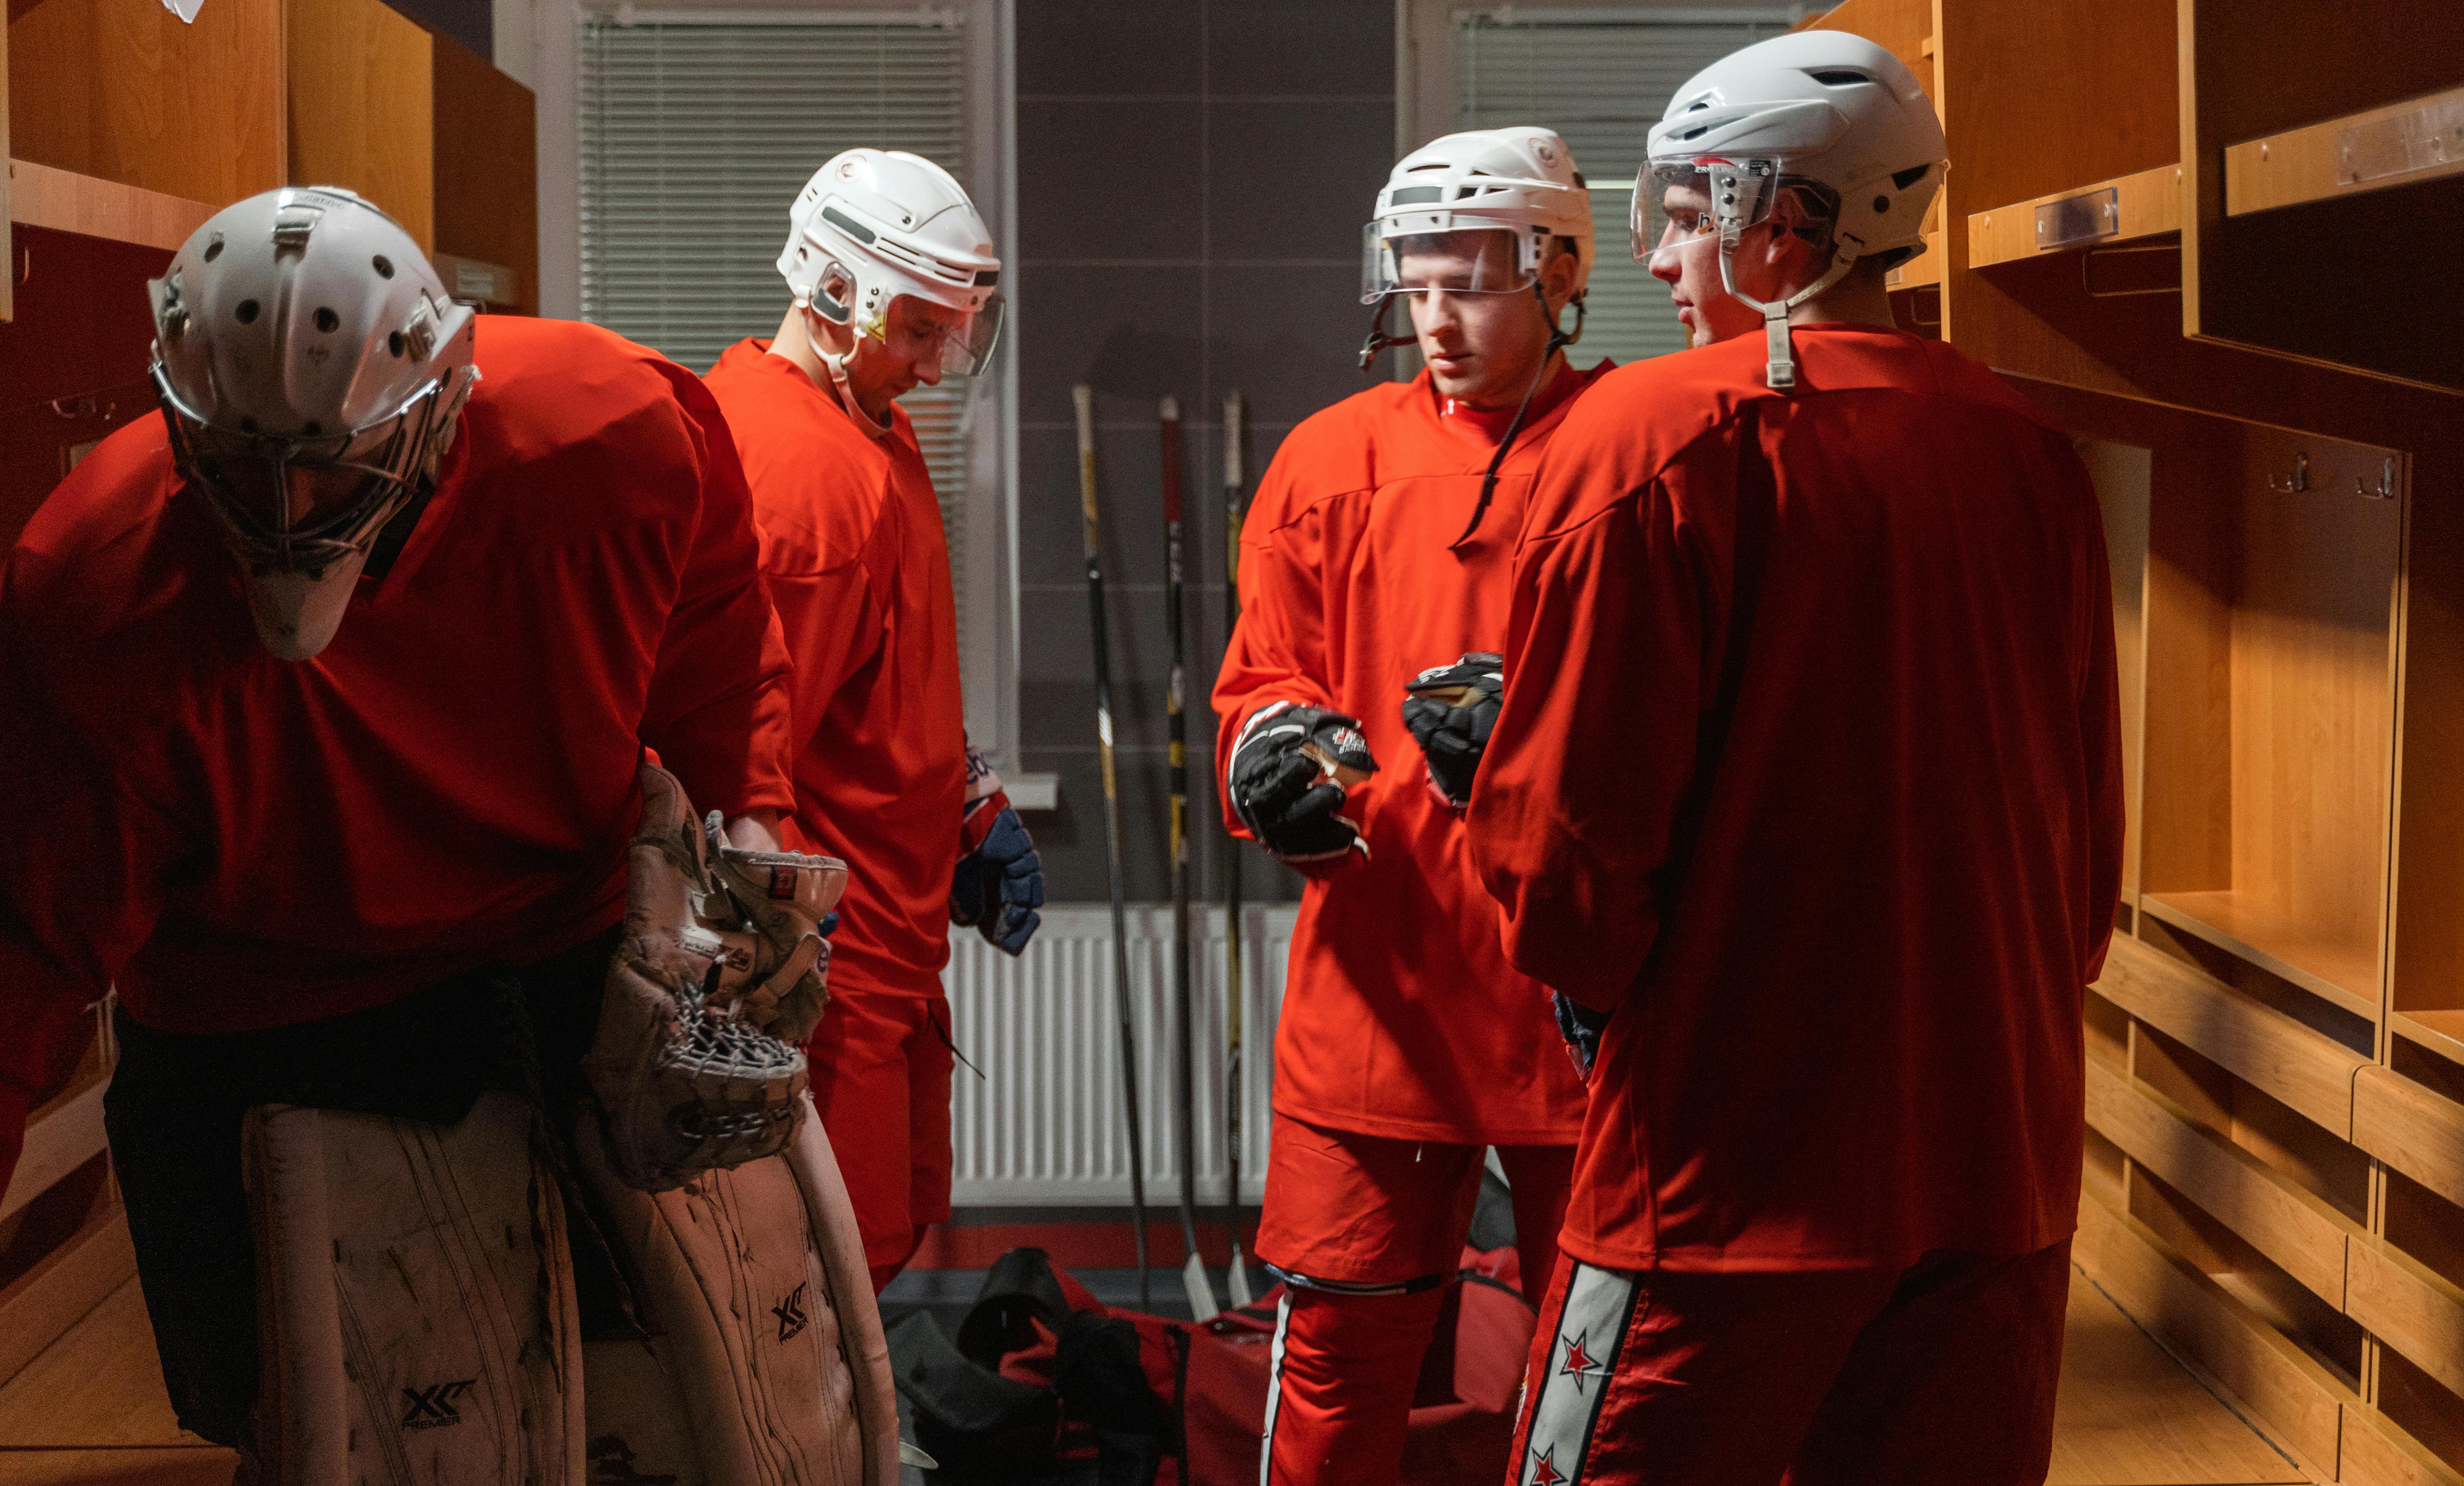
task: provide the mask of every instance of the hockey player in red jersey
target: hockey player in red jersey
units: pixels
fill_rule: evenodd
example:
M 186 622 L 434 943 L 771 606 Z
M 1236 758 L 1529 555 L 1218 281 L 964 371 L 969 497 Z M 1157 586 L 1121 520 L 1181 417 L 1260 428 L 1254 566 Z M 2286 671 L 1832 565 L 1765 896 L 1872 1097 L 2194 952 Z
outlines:
M 1591 389 L 1551 443 L 1521 528 L 1504 695 L 1468 818 L 1474 856 L 1505 911 L 1508 959 L 1577 1002 L 1598 1048 L 1557 1280 L 1533 1344 L 1513 1481 L 1587 1484 L 2040 1482 L 2047 1469 L 2081 1150 L 2081 988 L 2098 975 L 2117 904 L 2123 817 L 2110 595 L 2097 499 L 2068 442 L 1981 366 L 1893 326 L 1881 274 L 1915 250 L 1943 169 L 1944 135 L 1925 93 L 1891 54 L 1850 33 L 1812 30 L 1746 48 L 1685 84 L 1655 129 L 1637 192 L 1637 251 L 1672 288 L 1698 349 L 1619 370 Z
M 119 1060 L 105 1106 L 110 1143 L 169 1393 L 183 1425 L 213 1441 L 242 1443 L 258 1386 L 253 1261 L 241 1165 L 242 1117 L 254 1105 L 303 1105 L 453 1123 L 518 1066 L 570 1108 L 621 915 L 646 746 L 745 845 L 768 848 L 786 806 L 786 657 L 759 582 L 747 496 L 716 408 L 694 379 L 652 353 L 583 324 L 485 316 L 456 306 L 407 232 L 349 191 L 297 187 L 240 201 L 203 225 L 152 285 L 162 417 L 131 424 L 94 450 L 42 506 L 8 558 L 0 607 L 0 1184 L 14 1164 L 30 1108 L 55 1086 L 83 1009 L 117 986 Z
M 1526 1293 L 1547 1285 L 1583 1097 L 1540 986 L 1504 964 L 1494 907 L 1471 872 L 1460 816 L 1496 703 L 1513 540 L 1532 471 L 1574 397 L 1597 375 L 1566 363 L 1594 251 L 1588 195 L 1563 141 L 1542 128 L 1505 128 L 1446 136 L 1403 159 L 1381 192 L 1368 234 L 1365 299 L 1379 306 L 1363 364 L 1381 346 L 1418 343 L 1428 368 L 1409 383 L 1384 383 L 1307 419 L 1283 440 L 1245 518 L 1240 567 L 1242 612 L 1214 692 L 1231 826 L 1310 876 L 1296 927 L 1275 1051 L 1274 1122 L 1258 1253 L 1286 1282 L 1265 1429 L 1264 1480 L 1278 1483 L 1393 1480 L 1398 1468 L 1414 1380 L 1464 1239 L 1486 1147 L 1496 1145 L 1512 1188 Z M 1407 304 L 1412 337 L 1388 338 L 1393 299 Z
M 850 149 L 826 162 L 799 195 L 780 267 L 794 299 L 774 339 L 731 346 L 705 379 L 725 410 L 753 492 L 763 571 L 794 660 L 794 831 L 852 868 L 833 947 L 832 1001 L 809 1046 L 815 1099 L 837 1148 L 878 1291 L 906 1264 L 929 1226 L 950 1215 L 950 1012 L 940 983 L 950 923 L 974 924 L 991 943 L 1018 955 L 1036 929 L 1043 894 L 1039 859 L 995 772 L 970 748 L 964 732 L 952 578 L 937 499 L 912 423 L 895 400 L 918 385 L 984 370 L 1000 329 L 999 265 L 987 228 L 957 182 L 935 164 L 906 152 Z

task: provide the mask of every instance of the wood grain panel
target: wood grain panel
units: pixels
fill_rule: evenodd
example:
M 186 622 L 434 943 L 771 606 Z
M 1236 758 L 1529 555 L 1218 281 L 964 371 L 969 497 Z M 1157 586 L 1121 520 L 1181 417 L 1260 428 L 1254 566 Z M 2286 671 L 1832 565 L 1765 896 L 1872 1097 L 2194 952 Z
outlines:
M 2241 1076 L 2332 1133 L 2347 1137 L 2351 1129 L 2354 1073 L 2371 1062 L 2260 1002 L 2133 939 L 2116 938 L 2096 991 Z
M 218 209 L 208 204 L 63 170 L 28 161 L 12 160 L 9 164 L 9 213 L 11 221 L 121 243 L 175 251 Z
M 59 1342 L 0 1387 L 0 1436 L 13 1451 L 48 1447 L 134 1447 L 196 1445 L 196 1435 L 184 1435 L 165 1389 L 141 1287 L 131 1281 L 121 1285 L 63 1334 Z
M 288 99 L 289 182 L 297 185 L 333 185 L 355 190 L 390 213 L 426 249 L 433 249 L 434 145 L 431 40 L 426 32 L 377 0 L 284 0 L 291 47 Z
M 40 1352 L 136 1274 L 134 1254 L 123 1214 L 115 1209 L 95 1221 L 0 1294 L 0 1383 L 13 1377 Z
M 2379 1241 L 2364 1238 L 2351 1245 L 2349 1292 L 2345 1311 L 2387 1344 L 2392 1345 L 2451 1391 L 2464 1393 L 2464 1292 L 2400 1251 Z
M 2342 1472 L 2338 1479 L 2349 1486 L 2464 1486 L 2464 1476 L 2442 1464 L 2386 1417 L 2356 1404 L 2345 1407 L 2342 1423 Z
M 2161 1241 L 2144 1225 L 2091 1199 L 2081 1202 L 2074 1259 L 2141 1323 L 2179 1346 L 2269 1424 L 2287 1445 L 2332 1472 L 2337 1455 L 2340 1408 L 2354 1396 L 2315 1361 L 2254 1318 L 2209 1277 L 2163 1250 Z
M 433 37 L 434 194 L 434 251 L 512 269 L 514 294 L 489 302 L 536 314 L 538 271 L 535 100 L 529 90 L 447 37 Z
M 2352 1142 L 2453 1203 L 2464 1206 L 2464 1105 L 2445 1098 L 2387 1068 L 2372 1066 L 2359 1070 L 2354 1092 Z
M 15 158 L 216 206 L 283 184 L 286 144 L 281 125 L 285 48 L 281 0 L 212 0 L 188 26 L 162 7 L 111 0 L 39 0 L 23 10 L 12 4 L 9 46 L 11 149 Z
M 2153 1482 L 2302 1483 L 2305 1477 L 2168 1356 L 2090 1281 L 2075 1275 L 2068 1303 L 2052 1465 L 2045 1486 L 2145 1486 Z
M 5 1220 L 48 1187 L 106 1149 L 101 1104 L 107 1080 L 98 1077 L 70 1098 L 53 1102 L 28 1122 L 21 1154 L 0 1203 L 0 1220 Z
M 2134 1085 L 2097 1064 L 2088 1065 L 2087 1116 L 2089 1124 L 2333 1306 L 2344 1303 L 2345 1253 L 2351 1226 L 2319 1198 L 2299 1188 L 2233 1142 L 2189 1121 L 2171 1101 L 2141 1085 Z
M 2464 87 L 2442 94 L 2350 115 L 2264 138 L 2229 145 L 2224 153 L 2225 211 L 2229 216 L 2353 193 L 2464 171 L 2464 147 L 2453 148 L 2443 162 L 2428 162 L 2409 171 L 2363 180 L 2344 167 L 2339 142 L 2345 131 L 2403 125 L 2409 118 L 2428 110 L 2464 112 Z
M 2180 196 L 2181 169 L 2169 163 L 2146 171 L 2056 191 L 2034 199 L 1979 211 L 1969 215 L 1969 264 L 1977 268 L 2031 257 L 2049 252 L 2073 252 L 2177 233 L 2181 224 Z M 2115 191 L 2116 222 L 2111 235 L 2098 238 L 2095 243 L 2047 247 L 2039 243 L 2036 227 L 2036 209 L 2059 201 L 2107 189 Z

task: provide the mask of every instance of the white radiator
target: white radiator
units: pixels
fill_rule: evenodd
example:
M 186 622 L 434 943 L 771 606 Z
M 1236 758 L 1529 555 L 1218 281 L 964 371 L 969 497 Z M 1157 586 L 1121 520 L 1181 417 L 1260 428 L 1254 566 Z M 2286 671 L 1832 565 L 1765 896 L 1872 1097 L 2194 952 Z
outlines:
M 954 1203 L 960 1206 L 1097 1206 L 1128 1203 L 1131 1190 L 1109 905 L 1069 904 L 1045 907 L 1041 927 L 1023 957 L 1014 960 L 991 947 L 972 929 L 953 930 L 951 965 L 944 973 L 957 1048 L 986 1075 L 980 1080 L 961 1064 L 953 1075 Z M 1129 958 L 1149 1205 L 1168 1209 L 1177 1200 L 1179 1101 L 1175 1076 L 1175 1028 L 1168 960 L 1173 917 L 1167 904 L 1134 904 L 1128 911 Z M 1291 905 L 1245 908 L 1243 1201 L 1255 1204 L 1263 1194 L 1269 1114 L 1270 1055 L 1295 913 Z M 1193 916 L 1192 995 L 1196 1026 L 1197 1188 L 1201 1205 L 1224 1202 L 1223 1097 L 1225 1019 L 1224 914 L 1220 906 Z

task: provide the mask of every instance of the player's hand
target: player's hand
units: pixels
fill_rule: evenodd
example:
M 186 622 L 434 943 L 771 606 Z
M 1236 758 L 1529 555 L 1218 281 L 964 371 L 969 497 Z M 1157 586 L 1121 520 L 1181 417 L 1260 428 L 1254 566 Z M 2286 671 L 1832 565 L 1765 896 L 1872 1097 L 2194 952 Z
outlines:
M 1558 1029 L 1579 1076 L 1588 1082 L 1596 1060 L 1601 1038 L 1612 1013 L 1588 1009 L 1562 992 L 1552 992 L 1554 1014 Z
M 1427 776 L 1433 791 L 1459 814 L 1468 807 L 1475 773 L 1501 708 L 1503 685 L 1502 656 L 1489 653 L 1470 653 L 1450 665 L 1425 669 L 1407 685 L 1401 718 L 1423 751 Z
M 1226 772 L 1233 810 L 1262 846 L 1280 859 L 1311 876 L 1321 876 L 1370 854 L 1356 823 L 1339 813 L 1350 788 L 1377 770 L 1356 719 L 1328 710 L 1278 700 L 1254 713 L 1238 735 Z
M 987 942 L 1013 956 L 1021 955 L 1041 922 L 1036 911 L 1045 901 L 1040 857 L 1029 835 L 1003 791 L 997 790 L 966 804 L 961 821 L 960 859 L 955 872 L 949 900 L 952 922 L 976 927 Z

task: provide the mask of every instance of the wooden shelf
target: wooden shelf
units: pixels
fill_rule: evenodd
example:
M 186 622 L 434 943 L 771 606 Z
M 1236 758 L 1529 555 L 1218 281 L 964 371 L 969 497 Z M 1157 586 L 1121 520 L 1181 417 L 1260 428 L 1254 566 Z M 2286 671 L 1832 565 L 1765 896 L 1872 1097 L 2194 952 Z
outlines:
M 124 1214 L 115 1204 L 22 1276 L 0 1291 L 0 1383 L 11 1378 L 84 1316 L 135 1275 L 135 1256 Z
M 2380 1009 L 2378 998 L 2348 987 L 2377 985 L 2376 947 L 2338 942 L 2231 890 L 2142 894 L 2143 912 L 2245 960 L 2353 1014 L 2376 1023 Z
M 2459 1065 L 2464 1065 L 2464 1010 L 2415 1009 L 2389 1013 L 2390 1031 L 2424 1049 Z
M 2355 1074 L 2372 1061 L 2200 970 L 2134 939 L 2117 938 L 2112 943 L 2103 974 L 2092 988 L 2123 1010 L 2166 1032 L 2340 1138 L 2351 1129 Z
M 28 1121 L 23 1150 L 4 1195 L 0 1195 L 0 1221 L 11 1217 L 41 1192 L 106 1149 L 102 1107 L 108 1077 L 99 1076 L 77 1090 L 47 1105 Z
M 2423 181 L 2464 171 L 2464 86 L 2431 96 L 2378 108 L 2227 146 L 2224 156 L 2226 215 L 2232 216 Z
M 2166 166 L 1969 215 L 1969 266 L 1978 268 L 2057 253 L 2111 245 L 2178 232 L 2182 224 L 2180 166 Z
M 10 160 L 10 216 L 14 223 L 56 230 L 140 246 L 176 251 L 217 209 L 208 204 L 23 160 Z
M 2355 1082 L 2351 1142 L 2459 1207 L 2464 1207 L 2464 1104 L 2458 1104 L 2385 1066 L 2360 1068 Z M 2397 1012 L 2397 1031 L 2408 1018 Z M 2464 1020 L 2464 1013 L 2449 1013 Z

